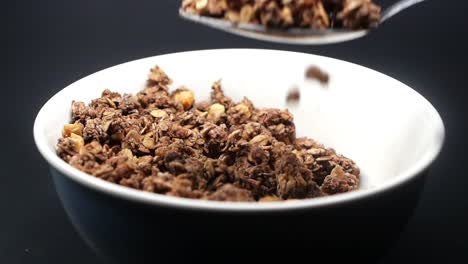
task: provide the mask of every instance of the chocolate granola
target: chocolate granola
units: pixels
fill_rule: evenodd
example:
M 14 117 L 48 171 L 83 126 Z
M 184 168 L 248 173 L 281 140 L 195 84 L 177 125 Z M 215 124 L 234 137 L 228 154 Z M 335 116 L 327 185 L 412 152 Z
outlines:
M 329 83 L 330 77 L 328 73 L 324 71 L 320 68 L 316 66 L 312 65 L 307 68 L 305 74 L 306 79 L 319 81 L 322 85 L 325 85 Z
M 292 87 L 288 92 L 288 93 L 286 97 L 286 103 L 291 105 L 296 104 L 300 102 L 301 95 L 300 91 L 298 87 Z
M 182 3 L 182 9 L 187 12 L 199 15 L 219 18 L 223 18 L 229 21 L 237 23 L 250 23 L 263 25 L 272 28 L 311 28 L 319 30 L 330 28 L 364 29 L 377 27 L 380 21 L 381 15 L 381 8 L 371 0 L 184 0 Z
M 180 197 L 221 201 L 264 202 L 311 198 L 356 190 L 359 186 L 360 170 L 353 161 L 311 139 L 296 137 L 296 130 L 292 114 L 287 110 L 256 108 L 247 97 L 239 103 L 224 95 L 220 81 L 213 83 L 210 101 L 196 102 L 193 91 L 182 87 L 170 93 L 169 85 L 173 82 L 158 66 L 150 70 L 146 88 L 134 95 L 117 93 L 106 90 L 88 105 L 82 102 L 72 102 L 71 123 L 64 126 L 58 145 L 57 153 L 62 159 L 74 167 L 93 176 L 107 181 L 143 191 Z

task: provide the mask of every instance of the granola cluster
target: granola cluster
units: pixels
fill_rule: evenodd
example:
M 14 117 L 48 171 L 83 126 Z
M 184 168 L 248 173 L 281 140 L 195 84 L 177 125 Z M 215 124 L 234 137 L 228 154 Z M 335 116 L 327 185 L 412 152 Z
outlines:
M 333 28 L 361 29 L 366 28 L 374 28 L 378 26 L 381 16 L 381 8 L 370 0 L 184 0 L 182 3 L 182 9 L 188 12 L 200 15 L 223 18 L 232 22 L 261 24 L 268 27 L 281 28 L 292 28 L 290 27 L 322 29 Z
M 239 103 L 224 95 L 220 81 L 213 83 L 210 101 L 196 103 L 193 91 L 182 87 L 170 93 L 169 86 L 173 81 L 157 66 L 150 70 L 146 88 L 135 95 L 117 93 L 106 90 L 88 105 L 82 102 L 72 102 L 71 123 L 64 126 L 58 145 L 57 153 L 65 161 L 81 171 L 110 182 L 149 192 L 181 197 L 222 201 L 259 201 L 263 202 L 310 198 L 351 191 L 358 188 L 360 171 L 353 161 L 311 139 L 305 138 L 296 138 L 296 130 L 292 115 L 288 110 L 256 108 L 246 97 Z

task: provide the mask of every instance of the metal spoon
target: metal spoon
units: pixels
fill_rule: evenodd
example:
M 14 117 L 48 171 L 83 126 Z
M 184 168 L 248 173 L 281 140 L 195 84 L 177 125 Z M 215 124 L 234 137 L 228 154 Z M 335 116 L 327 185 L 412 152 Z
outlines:
M 358 30 L 336 29 L 319 30 L 298 28 L 282 29 L 275 29 L 269 28 L 256 24 L 230 22 L 221 18 L 215 18 L 206 16 L 202 16 L 186 12 L 180 8 L 179 14 L 182 18 L 214 28 L 234 34 L 259 40 L 288 44 L 305 45 L 318 45 L 336 43 L 348 41 L 362 37 L 370 33 L 373 30 Z M 380 25 L 401 11 L 426 0 L 401 0 L 383 10 Z

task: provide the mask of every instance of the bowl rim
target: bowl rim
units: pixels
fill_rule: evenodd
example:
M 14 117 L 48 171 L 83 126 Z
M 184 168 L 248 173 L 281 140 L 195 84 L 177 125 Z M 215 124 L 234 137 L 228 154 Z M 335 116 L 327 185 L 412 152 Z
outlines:
M 143 58 L 115 65 L 93 73 L 70 84 L 50 98 L 41 108 L 36 117 L 33 129 L 34 140 L 37 148 L 49 165 L 71 180 L 91 189 L 111 196 L 145 204 L 193 210 L 236 212 L 254 212 L 291 210 L 317 208 L 342 204 L 381 194 L 403 185 L 424 172 L 435 160 L 439 156 L 445 141 L 445 127 L 442 119 L 437 111 L 429 101 L 409 86 L 389 76 L 369 68 L 343 60 L 317 55 L 283 50 L 263 49 L 204 49 L 164 54 Z M 128 64 L 175 54 L 205 53 L 218 52 L 253 52 L 288 53 L 320 58 L 346 64 L 355 67 L 363 68 L 376 74 L 380 74 L 397 82 L 415 94 L 425 106 L 435 125 L 434 129 L 439 138 L 416 163 L 397 177 L 391 179 L 376 187 L 331 196 L 287 202 L 258 203 L 209 201 L 176 197 L 146 192 L 126 187 L 96 178 L 73 167 L 58 157 L 58 155 L 48 147 L 47 139 L 43 134 L 45 115 L 45 109 L 51 105 L 52 101 L 67 89 L 71 89 L 73 84 L 87 78 L 92 78 L 95 74 Z

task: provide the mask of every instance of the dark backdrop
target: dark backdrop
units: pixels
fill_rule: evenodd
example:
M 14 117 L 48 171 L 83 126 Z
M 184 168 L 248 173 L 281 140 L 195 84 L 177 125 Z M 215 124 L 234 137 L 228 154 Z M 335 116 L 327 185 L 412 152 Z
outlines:
M 47 99 L 70 83 L 96 71 L 122 62 L 169 52 L 214 48 L 261 48 L 286 49 L 329 56 L 350 61 L 375 69 L 398 79 L 411 86 L 431 101 L 441 114 L 447 126 L 447 142 L 427 181 L 420 204 L 396 246 L 390 250 L 382 263 L 436 262 L 453 263 L 468 262 L 468 203 L 467 194 L 468 182 L 466 153 L 464 149 L 467 145 L 466 128 L 467 119 L 466 84 L 468 73 L 467 53 L 468 3 L 462 0 L 431 0 L 398 16 L 364 39 L 335 45 L 302 47 L 271 44 L 240 38 L 182 21 L 177 16 L 178 1 L 172 0 L 48 0 L 36 1 L 2 1 L 3 46 L 1 100 L 1 141 L 0 160 L 2 164 L 0 186 L 0 263 L 100 263 L 79 238 L 65 216 L 48 175 L 47 166 L 36 150 L 32 137 L 33 118 Z M 390 223 L 381 223 L 383 228 Z

